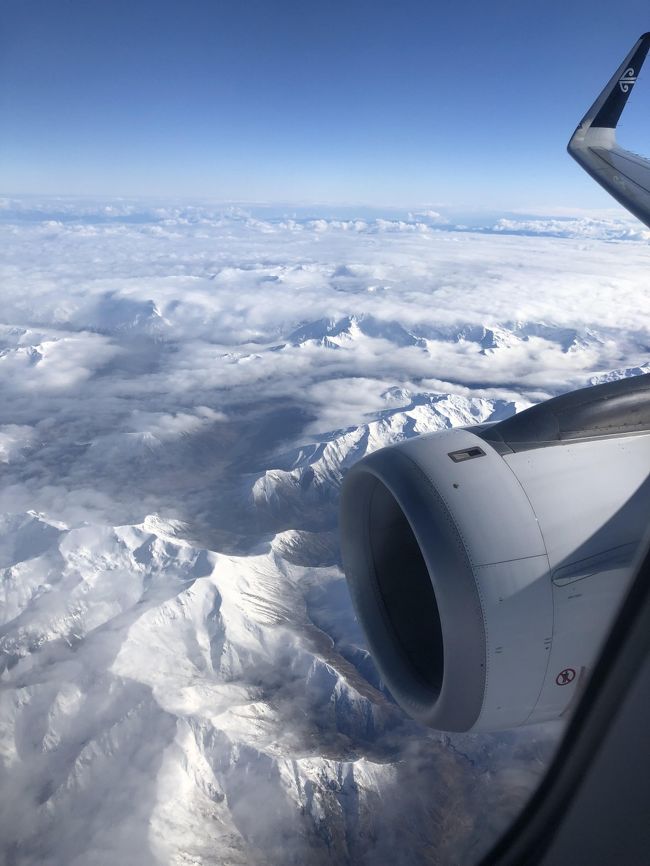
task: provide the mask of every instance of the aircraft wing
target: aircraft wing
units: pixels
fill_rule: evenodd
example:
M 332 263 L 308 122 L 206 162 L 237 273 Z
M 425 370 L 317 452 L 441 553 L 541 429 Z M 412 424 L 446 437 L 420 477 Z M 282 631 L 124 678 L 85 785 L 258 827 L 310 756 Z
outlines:
M 616 141 L 615 129 L 650 48 L 650 32 L 640 37 L 595 102 L 583 118 L 568 144 L 568 152 L 586 171 L 622 205 L 650 228 L 650 160 L 621 148 Z

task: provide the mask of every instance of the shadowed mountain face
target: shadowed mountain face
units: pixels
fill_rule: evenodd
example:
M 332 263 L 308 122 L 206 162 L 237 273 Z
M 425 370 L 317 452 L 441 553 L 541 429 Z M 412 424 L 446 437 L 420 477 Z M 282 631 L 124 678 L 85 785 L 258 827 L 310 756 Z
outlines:
M 553 232 L 503 222 L 480 233 L 441 228 L 413 218 L 342 221 L 171 207 L 124 213 L 60 202 L 6 207 L 0 226 L 6 256 L 0 336 L 0 463 L 0 785 L 12 794 L 0 801 L 0 859 L 12 864 L 295 864 L 464 863 L 476 858 L 523 801 L 543 770 L 559 730 L 551 726 L 495 735 L 451 737 L 421 728 L 405 718 L 381 685 L 354 617 L 339 563 L 336 524 L 338 488 L 347 467 L 372 450 L 422 432 L 506 418 L 548 394 L 648 370 L 649 310 L 642 291 L 650 252 L 615 223 L 553 222 Z

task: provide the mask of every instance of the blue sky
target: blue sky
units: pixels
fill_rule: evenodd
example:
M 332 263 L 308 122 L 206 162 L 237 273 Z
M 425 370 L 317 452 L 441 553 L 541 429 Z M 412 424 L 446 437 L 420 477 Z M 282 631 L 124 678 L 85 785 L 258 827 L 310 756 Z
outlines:
M 155 0 L 6 0 L 2 5 L 0 191 L 4 193 L 193 197 L 249 201 L 356 202 L 384 205 L 448 204 L 456 207 L 543 210 L 610 207 L 610 201 L 565 154 L 565 145 L 575 125 L 638 35 L 650 28 L 648 0 L 630 0 L 617 9 L 607 2 L 425 2 L 254 0 Z M 637 151 L 650 151 L 650 65 L 634 92 L 620 130 L 621 141 Z

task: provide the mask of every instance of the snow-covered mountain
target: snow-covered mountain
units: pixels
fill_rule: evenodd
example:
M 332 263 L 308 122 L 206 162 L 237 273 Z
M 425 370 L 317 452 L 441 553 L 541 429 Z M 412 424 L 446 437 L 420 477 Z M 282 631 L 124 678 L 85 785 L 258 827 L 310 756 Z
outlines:
M 400 388 L 397 394 L 393 389 L 384 395 L 388 403 L 394 400 L 406 403 L 399 408 L 383 410 L 375 419 L 351 429 L 340 431 L 309 447 L 301 447 L 275 457 L 273 467 L 259 474 L 252 486 L 251 493 L 255 511 L 258 515 L 270 512 L 285 520 L 290 517 L 295 521 L 304 520 L 306 514 L 323 502 L 330 504 L 336 499 L 341 480 L 345 470 L 368 453 L 413 436 L 453 427 L 501 420 L 527 405 L 522 401 L 490 400 L 443 394 L 420 394 L 413 396 Z
M 490 796 L 495 815 L 510 815 L 549 748 L 548 737 L 456 738 L 458 743 L 410 723 L 383 692 L 351 610 L 332 533 L 290 529 L 257 539 L 256 548 L 236 557 L 188 544 L 189 526 L 150 514 L 139 525 L 66 525 L 34 512 L 4 516 L 0 541 L 3 598 L 0 643 L 3 688 L 0 699 L 3 752 L 2 786 L 13 793 L 0 808 L 0 831 L 8 862 L 36 863 L 54 843 L 57 863 L 109 862 L 112 858 L 131 863 L 272 863 L 381 863 L 386 856 L 406 865 L 417 849 L 426 863 L 453 862 L 483 840 L 481 797 Z M 345 467 L 375 447 L 464 418 L 484 419 L 501 410 L 485 402 L 441 397 L 427 406 L 416 406 L 275 460 L 293 469 L 269 468 L 250 484 L 250 509 L 287 524 L 302 511 L 328 513 L 335 507 L 335 491 Z M 513 790 L 512 773 L 522 776 Z
M 438 214 L 349 219 L 126 203 L 98 206 L 58 203 L 6 203 L 0 223 L 5 258 L 0 353 L 0 812 L 0 862 L 12 866 L 106 866 L 110 864 L 452 864 L 472 862 L 524 801 L 545 766 L 559 730 L 546 727 L 492 735 L 451 737 L 421 728 L 403 715 L 382 687 L 354 617 L 338 559 L 337 491 L 347 468 L 370 451 L 423 432 L 499 420 L 554 392 L 648 370 L 650 310 L 645 283 L 650 254 L 645 240 L 618 223 L 561 226 L 504 223 L 478 232 L 452 229 Z

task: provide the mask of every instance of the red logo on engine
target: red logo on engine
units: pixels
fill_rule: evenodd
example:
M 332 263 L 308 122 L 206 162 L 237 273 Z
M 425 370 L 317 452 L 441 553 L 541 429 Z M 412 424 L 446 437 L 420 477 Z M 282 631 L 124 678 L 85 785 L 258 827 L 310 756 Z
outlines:
M 561 686 L 571 683 L 574 679 L 576 675 L 576 671 L 571 668 L 566 668 L 558 674 L 555 681 L 557 685 Z

